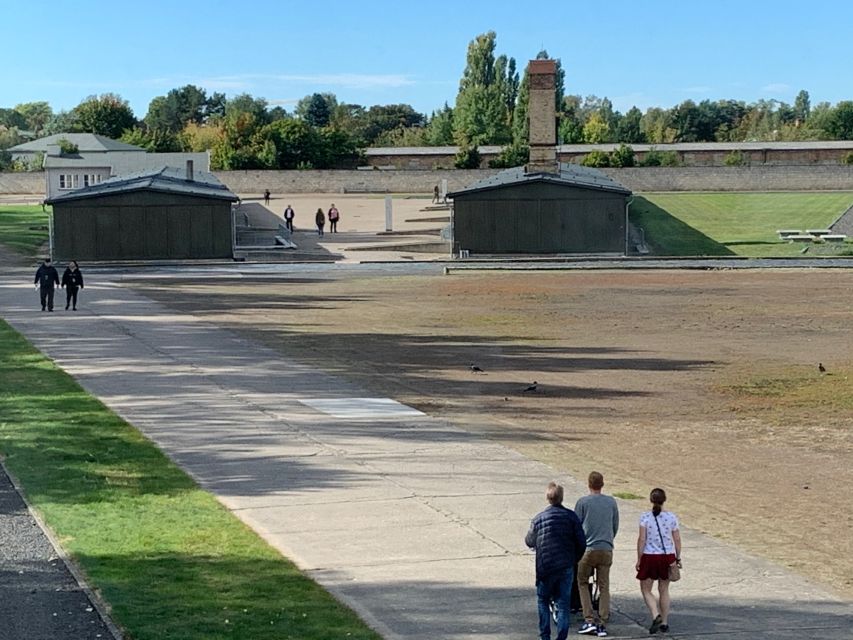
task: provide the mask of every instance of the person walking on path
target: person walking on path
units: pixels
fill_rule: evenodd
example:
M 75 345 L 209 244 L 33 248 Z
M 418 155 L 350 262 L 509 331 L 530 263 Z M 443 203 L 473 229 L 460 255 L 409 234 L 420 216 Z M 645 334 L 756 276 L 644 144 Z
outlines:
M 35 273 L 34 283 L 38 286 L 40 294 L 41 310 L 52 312 L 54 305 L 54 298 L 55 286 L 60 284 L 58 273 L 51 263 L 51 257 L 46 257 Z
M 563 505 L 563 487 L 552 481 L 547 487 L 546 496 L 549 506 L 533 518 L 530 528 L 525 538 L 526 545 L 535 550 L 536 585 L 540 640 L 551 640 L 551 603 L 556 607 L 557 640 L 566 640 L 569 629 L 569 603 L 572 584 L 574 580 L 574 566 L 583 555 L 586 547 L 585 534 L 578 518 L 573 511 Z
M 289 203 L 283 213 L 286 228 L 293 234 L 293 221 L 295 217 L 295 213 L 293 209 Z
M 439 186 L 435 184 L 433 194 L 432 204 L 438 204 L 440 201 L 440 193 Z
M 589 495 L 581 497 L 575 505 L 575 511 L 583 527 L 586 537 L 586 550 L 578 565 L 577 581 L 584 619 L 578 634 L 607 636 L 606 627 L 609 621 L 610 603 L 609 575 L 613 559 L 614 539 L 618 531 L 619 523 L 618 505 L 613 497 L 603 494 L 604 479 L 601 473 L 594 471 L 589 474 L 588 481 Z M 589 586 L 589 579 L 595 570 L 599 596 L 598 624 L 596 623 Z
M 328 217 L 330 224 L 330 232 L 337 233 L 337 225 L 340 215 L 338 210 L 333 202 L 328 212 Z
M 326 220 L 325 215 L 322 208 L 318 208 L 318 209 L 315 215 L 315 221 L 318 231 L 318 236 L 323 238 L 324 234 L 324 228 Z
M 669 631 L 668 617 L 671 604 L 669 589 L 669 567 L 675 561 L 681 568 L 681 540 L 678 519 L 673 513 L 661 509 L 667 498 L 663 489 L 656 488 L 651 491 L 650 498 L 653 508 L 641 515 L 637 545 L 637 578 L 640 582 L 642 596 L 653 620 L 649 630 L 650 634 Z M 658 581 L 658 599 L 652 592 L 654 581 Z
M 263 197 L 264 197 L 264 204 L 268 206 L 270 203 L 270 199 L 271 193 L 269 189 L 265 189 Z
M 84 283 L 82 274 L 76 261 L 72 260 L 66 268 L 63 274 L 61 282 L 61 287 L 65 288 L 66 292 L 66 303 L 65 310 L 68 310 L 70 305 L 73 305 L 72 309 L 76 312 L 77 306 L 78 289 L 84 288 Z

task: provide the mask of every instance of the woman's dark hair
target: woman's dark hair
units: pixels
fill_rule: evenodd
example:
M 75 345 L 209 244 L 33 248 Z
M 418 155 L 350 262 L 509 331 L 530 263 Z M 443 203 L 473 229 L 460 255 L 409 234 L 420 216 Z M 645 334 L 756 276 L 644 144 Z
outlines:
M 651 491 L 650 496 L 650 500 L 653 505 L 653 515 L 655 516 L 659 515 L 662 509 L 662 505 L 666 502 L 666 494 L 664 490 L 660 488 L 656 488 Z

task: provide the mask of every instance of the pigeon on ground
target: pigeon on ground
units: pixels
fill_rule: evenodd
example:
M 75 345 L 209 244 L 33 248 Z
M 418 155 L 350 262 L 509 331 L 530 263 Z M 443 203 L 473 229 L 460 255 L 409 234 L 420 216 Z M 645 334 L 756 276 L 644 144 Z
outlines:
M 473 363 L 471 363 L 470 368 L 471 372 L 474 373 L 482 373 L 484 372 L 482 368 Z
M 818 366 L 819 371 L 821 374 L 826 373 L 826 369 L 822 363 L 819 363 Z
M 534 380 L 533 383 L 526 387 L 523 392 L 536 392 L 538 383 Z

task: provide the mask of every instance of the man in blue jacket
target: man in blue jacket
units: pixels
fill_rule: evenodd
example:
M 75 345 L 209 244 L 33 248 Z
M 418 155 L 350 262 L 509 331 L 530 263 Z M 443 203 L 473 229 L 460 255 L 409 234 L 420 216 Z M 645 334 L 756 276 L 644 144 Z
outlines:
M 586 547 L 586 537 L 580 521 L 573 511 L 563 506 L 563 487 L 551 481 L 547 487 L 546 496 L 550 506 L 534 517 L 525 539 L 527 546 L 535 550 L 536 570 L 536 583 L 540 640 L 550 640 L 550 606 L 552 602 L 556 608 L 557 640 L 566 640 L 569 628 L 569 612 L 571 589 L 574 578 L 574 566 L 584 554 Z

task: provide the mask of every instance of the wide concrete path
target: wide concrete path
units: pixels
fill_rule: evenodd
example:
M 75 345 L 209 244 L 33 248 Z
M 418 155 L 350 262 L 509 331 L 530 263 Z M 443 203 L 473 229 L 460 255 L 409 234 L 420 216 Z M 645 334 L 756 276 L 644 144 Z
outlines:
M 323 585 L 355 609 L 388 639 L 420 640 L 486 638 L 513 640 L 536 638 L 532 558 L 521 541 L 532 516 L 543 507 L 544 485 L 555 476 L 565 484 L 570 503 L 586 491 L 581 484 L 539 463 L 440 420 L 421 415 L 328 374 L 287 360 L 226 330 L 174 312 L 115 283 L 92 281 L 81 294 L 80 312 L 40 313 L 32 286 L 11 284 L 8 277 L 0 287 L 1 315 L 91 391 L 144 432 L 236 514 Z M 685 578 L 673 588 L 672 636 L 680 638 L 852 638 L 853 605 L 787 571 L 685 527 Z M 612 579 L 616 612 L 610 626 L 611 636 L 645 637 L 648 620 L 632 570 L 637 517 L 645 504 L 621 502 L 622 522 Z

